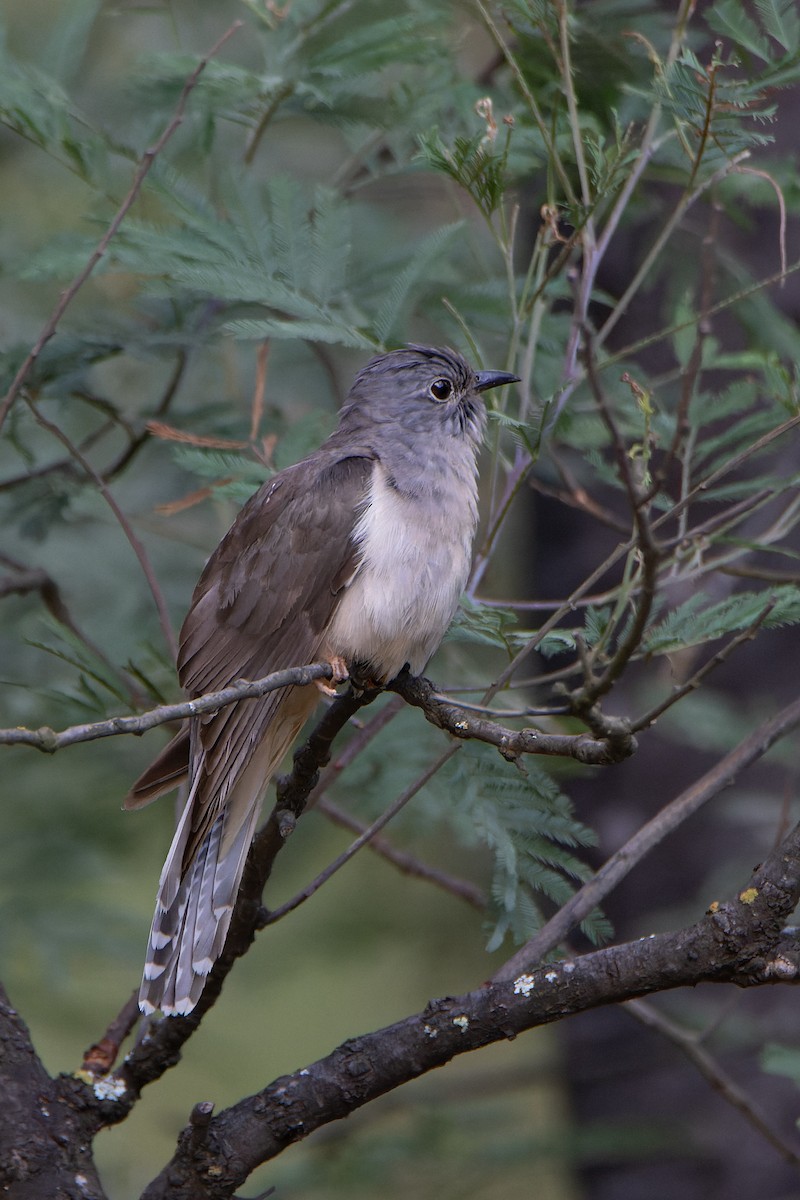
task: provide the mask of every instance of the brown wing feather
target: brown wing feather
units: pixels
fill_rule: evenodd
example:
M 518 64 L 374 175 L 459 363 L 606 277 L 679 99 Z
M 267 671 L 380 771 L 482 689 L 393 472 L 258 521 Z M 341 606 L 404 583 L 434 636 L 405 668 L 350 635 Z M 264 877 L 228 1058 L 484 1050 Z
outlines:
M 194 593 L 191 607 L 181 631 L 178 664 L 180 680 L 190 697 L 217 690 L 241 678 L 256 679 L 271 672 L 312 661 L 319 652 L 341 590 L 356 568 L 356 549 L 350 536 L 368 488 L 373 464 L 363 457 L 318 464 L 314 457 L 283 472 L 252 497 L 207 564 Z M 289 689 L 282 689 L 263 698 L 245 701 L 198 720 L 193 731 L 190 778 L 202 775 L 195 792 L 193 835 L 187 848 L 187 860 L 214 823 L 226 795 L 248 763 Z
M 359 568 L 353 530 L 369 491 L 373 461 L 361 456 L 339 459 L 324 450 L 280 474 L 249 501 L 207 564 L 180 634 L 179 677 L 190 697 L 224 687 L 240 678 L 254 679 L 280 669 L 313 661 L 323 651 L 327 628 L 342 592 Z M 188 756 L 189 799 L 162 872 L 140 1000 L 144 1011 L 189 1012 L 198 999 L 206 976 L 223 945 L 265 783 L 317 701 L 312 689 L 291 687 L 192 720 L 133 787 L 128 804 L 143 804 L 179 776 Z
M 310 487 L 296 476 L 301 468 L 313 468 L 315 457 L 285 471 L 254 494 L 208 562 L 194 592 L 191 607 L 181 631 L 178 666 L 180 681 L 191 698 L 221 688 L 239 678 L 254 679 L 287 666 L 305 664 L 319 649 L 320 639 L 341 590 L 351 578 L 356 563 L 350 537 L 354 515 L 368 487 L 372 463 L 362 456 L 321 465 L 314 474 L 315 486 Z M 141 807 L 187 779 L 190 755 L 189 727 L 187 723 L 136 781 L 125 800 L 128 809 Z M 213 745 L 238 709 L 242 725 L 249 726 L 248 707 L 246 703 L 202 719 L 205 734 L 200 744 Z M 267 718 L 277 696 L 261 702 L 260 717 Z M 252 710 L 259 702 L 248 702 Z

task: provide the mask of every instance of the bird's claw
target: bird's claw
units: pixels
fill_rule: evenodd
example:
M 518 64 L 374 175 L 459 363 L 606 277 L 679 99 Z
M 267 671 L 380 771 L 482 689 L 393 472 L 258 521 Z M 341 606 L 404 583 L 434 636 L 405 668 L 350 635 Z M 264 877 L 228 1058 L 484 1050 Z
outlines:
M 328 660 L 332 669 L 332 676 L 330 684 L 326 679 L 319 679 L 315 681 L 316 686 L 325 696 L 334 697 L 337 695 L 336 686 L 349 678 L 349 671 L 347 665 L 342 657 L 338 656 L 333 656 Z

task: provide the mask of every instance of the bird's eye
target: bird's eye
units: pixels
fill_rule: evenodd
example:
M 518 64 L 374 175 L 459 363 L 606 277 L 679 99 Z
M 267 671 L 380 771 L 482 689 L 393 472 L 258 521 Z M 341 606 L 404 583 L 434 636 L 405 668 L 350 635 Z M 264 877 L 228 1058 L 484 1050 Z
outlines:
M 429 390 L 434 399 L 438 401 L 444 401 L 448 399 L 452 393 L 453 389 L 452 382 L 446 378 L 439 378 L 432 383 Z

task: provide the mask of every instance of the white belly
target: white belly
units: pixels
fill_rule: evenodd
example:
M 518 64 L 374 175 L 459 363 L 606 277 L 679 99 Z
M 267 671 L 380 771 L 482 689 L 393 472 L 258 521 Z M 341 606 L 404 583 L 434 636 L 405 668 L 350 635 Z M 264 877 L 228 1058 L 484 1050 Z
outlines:
M 359 569 L 338 605 L 328 632 L 328 649 L 346 660 L 368 663 L 377 679 L 390 680 L 408 663 L 413 674 L 420 673 L 438 646 L 453 617 L 468 576 L 477 517 L 477 499 L 474 472 L 462 475 L 444 495 L 419 497 L 401 493 L 387 483 L 384 468 L 376 465 L 369 502 L 356 527 L 356 540 L 362 549 Z

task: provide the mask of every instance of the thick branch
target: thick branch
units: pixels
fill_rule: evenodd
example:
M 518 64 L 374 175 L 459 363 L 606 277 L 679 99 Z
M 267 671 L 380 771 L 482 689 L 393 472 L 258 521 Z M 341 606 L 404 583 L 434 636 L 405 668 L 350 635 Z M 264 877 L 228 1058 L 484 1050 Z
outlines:
M 190 1128 L 182 1133 L 174 1159 L 144 1192 L 144 1200 L 228 1200 L 254 1168 L 323 1125 L 346 1116 L 377 1097 L 465 1053 L 581 1011 L 651 993 L 704 982 L 729 982 L 744 986 L 797 979 L 800 972 L 800 950 L 794 938 L 781 941 L 781 926 L 800 898 L 800 826 L 769 858 L 735 899 L 717 907 L 696 925 L 545 966 L 510 980 L 482 987 L 465 995 L 431 1002 L 424 1011 L 376 1032 L 347 1041 L 327 1057 L 272 1084 L 212 1118 L 201 1145 Z
M 0 1124 L 0 1193 L 20 1200 L 57 1197 L 67 1200 L 106 1200 L 92 1160 L 91 1142 L 83 1123 L 83 1086 L 76 1080 L 50 1078 L 36 1054 L 26 1026 L 0 985 L 0 1093 L 3 1099 L 3 1115 Z

